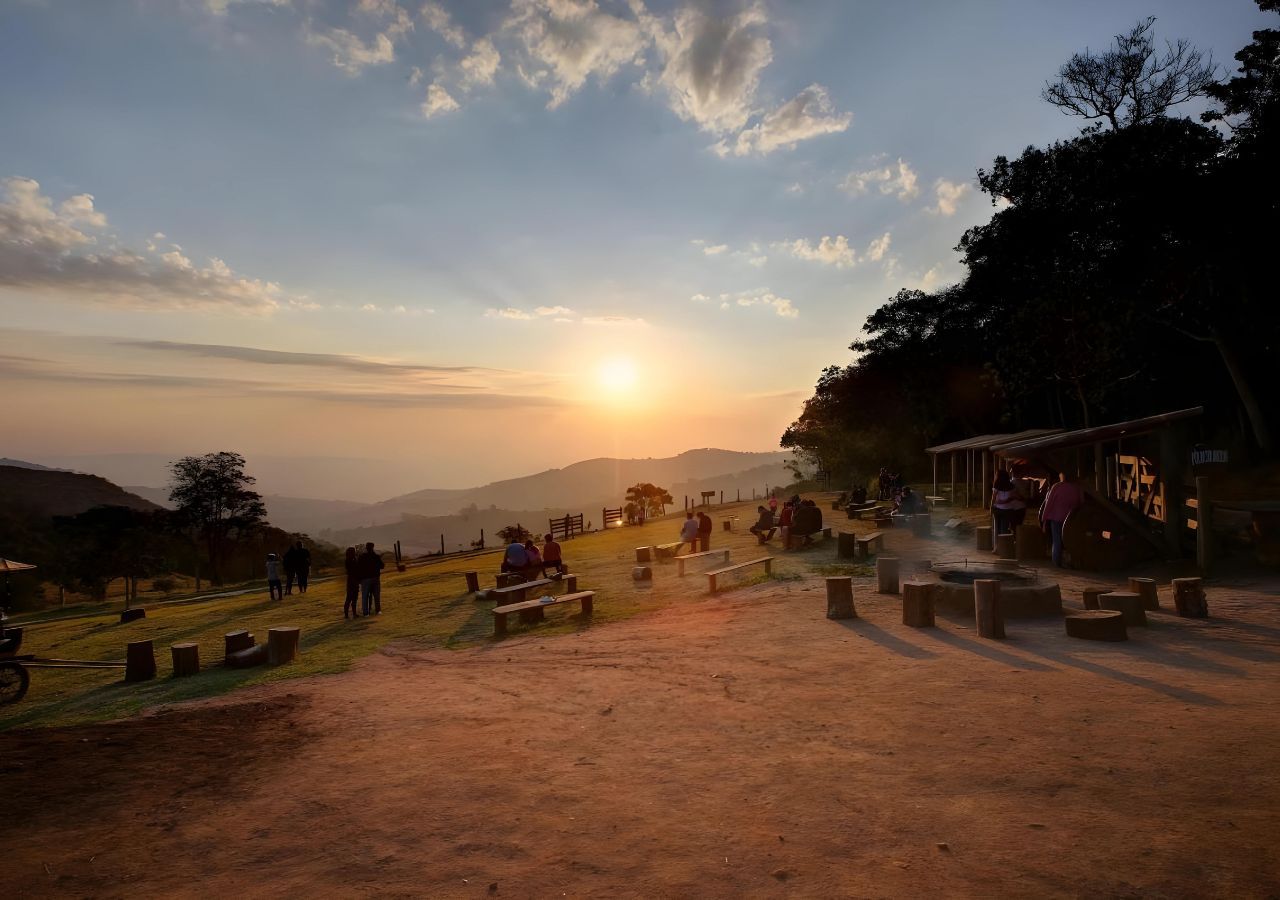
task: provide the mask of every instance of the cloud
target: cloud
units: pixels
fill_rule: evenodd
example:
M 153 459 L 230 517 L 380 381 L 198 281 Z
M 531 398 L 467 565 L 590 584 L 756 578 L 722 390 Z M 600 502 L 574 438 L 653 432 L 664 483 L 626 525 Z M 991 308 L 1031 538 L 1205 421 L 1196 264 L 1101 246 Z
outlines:
M 94 207 L 92 194 L 79 194 L 63 202 L 56 210 L 36 181 L 18 176 L 0 180 L 0 287 L 71 295 L 84 300 L 134 308 L 227 310 L 248 313 L 270 313 L 288 299 L 276 284 L 239 276 L 222 260 L 212 256 L 203 268 L 194 264 L 176 244 L 168 252 L 138 252 L 117 246 L 112 239 L 98 251 L 99 234 L 83 229 L 102 229 L 107 218 Z
M 800 141 L 827 134 L 844 132 L 852 121 L 851 113 L 837 113 L 825 88 L 817 84 L 812 84 L 780 107 L 767 114 L 755 125 L 739 133 L 731 151 L 736 156 L 754 154 L 767 155 L 781 148 L 790 148 Z M 714 148 L 723 156 L 730 152 L 729 145 L 723 141 Z
M 768 261 L 768 257 L 765 254 L 748 258 L 747 263 L 754 267 L 759 268 L 763 267 Z
M 291 4 L 291 0 L 204 0 L 204 6 L 207 12 L 216 16 L 226 16 L 231 6 L 244 5 L 279 7 L 286 7 Z
M 471 53 L 459 62 L 460 83 L 464 91 L 468 91 L 478 86 L 492 85 L 501 61 L 501 57 L 492 40 L 488 38 L 482 38 L 473 45 Z
M 437 366 L 413 364 L 388 363 L 350 355 L 296 352 L 230 345 L 221 345 L 155 340 L 119 340 L 112 342 L 118 346 L 202 358 L 213 358 L 273 366 L 312 367 L 375 375 L 403 374 L 438 376 L 488 372 L 493 370 L 467 366 Z
M 428 88 L 427 94 L 420 108 L 424 117 L 430 118 L 450 112 L 458 110 L 460 105 L 442 86 L 433 83 Z
M 459 49 L 463 48 L 467 42 L 464 32 L 452 23 L 449 12 L 440 3 L 430 0 L 421 7 L 421 15 L 428 28 L 436 33 L 448 43 Z
M 708 296 L 701 293 L 697 293 L 692 295 L 690 299 L 693 302 L 707 302 L 712 299 Z
M 934 185 L 936 200 L 936 205 L 929 208 L 929 212 L 935 213 L 947 217 L 954 215 L 961 200 L 971 189 L 968 183 L 955 183 L 939 177 Z
M 645 319 L 613 315 L 603 316 L 584 316 L 581 320 L 583 324 L 594 326 L 633 327 L 642 327 L 648 324 Z
M 705 245 L 701 248 L 705 256 L 714 256 L 722 254 L 728 250 L 728 245 L 724 244 L 717 245 Z
M 919 192 L 917 175 L 906 161 L 900 158 L 894 164 L 857 172 L 851 172 L 839 186 L 852 196 L 862 195 L 873 185 L 877 186 L 881 194 L 897 196 L 899 200 L 906 202 L 916 197 Z
M 835 237 L 823 236 L 815 247 L 806 237 L 787 242 L 781 242 L 774 245 L 785 250 L 798 259 L 817 262 L 826 265 L 833 265 L 839 268 L 850 268 L 856 264 L 855 252 L 849 245 L 847 238 L 841 234 Z
M 425 77 L 425 74 L 421 68 L 417 66 L 413 66 L 408 81 L 409 88 L 414 88 L 421 84 Z
M 517 43 L 520 74 L 529 86 L 547 89 L 550 94 L 549 109 L 559 106 L 593 77 L 602 83 L 625 67 L 641 63 L 648 40 L 635 19 L 623 18 L 602 10 L 595 0 L 512 0 L 510 13 L 501 29 Z
M 414 29 L 412 19 L 408 12 L 393 0 L 359 0 L 356 6 L 356 11 L 382 22 L 386 36 L 393 42 Z
M 865 254 L 868 259 L 872 261 L 881 261 L 890 248 L 891 240 L 891 236 L 889 232 L 885 232 L 881 237 L 871 241 Z
M 304 40 L 311 45 L 330 51 L 332 64 L 351 76 L 357 76 L 367 66 L 387 64 L 395 60 L 395 53 L 391 38 L 386 33 L 379 33 L 368 43 L 350 31 L 340 28 L 327 28 L 317 31 L 308 24 L 304 29 Z
M 550 316 L 557 316 L 561 317 L 568 316 L 573 314 L 573 310 L 566 307 L 557 305 L 552 307 L 544 306 L 535 307 L 534 313 L 539 316 L 543 317 Z
M 500 309 L 487 309 L 484 315 L 489 318 L 500 318 L 516 320 L 530 320 L 534 317 L 526 312 L 517 308 L 511 307 Z
M 721 309 L 729 309 L 732 298 L 738 307 L 750 307 L 759 306 L 773 309 L 777 316 L 785 318 L 798 318 L 799 310 L 795 307 L 790 299 L 778 296 L 768 289 L 761 289 L 754 291 L 743 292 L 736 295 L 721 294 Z

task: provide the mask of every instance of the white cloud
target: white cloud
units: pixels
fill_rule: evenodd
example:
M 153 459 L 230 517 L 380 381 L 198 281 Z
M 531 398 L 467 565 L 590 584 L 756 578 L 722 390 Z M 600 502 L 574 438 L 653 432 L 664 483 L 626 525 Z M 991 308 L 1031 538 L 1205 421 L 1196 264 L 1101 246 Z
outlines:
M 872 261 L 881 261 L 890 248 L 891 240 L 891 236 L 889 232 L 885 232 L 881 237 L 871 241 L 865 254 L 868 259 Z
M 559 305 L 555 306 L 540 306 L 535 308 L 535 314 L 542 317 L 551 316 L 565 317 L 573 314 L 573 310 L 564 306 Z
M 420 108 L 424 117 L 429 118 L 456 110 L 461 107 L 456 100 L 441 86 L 433 83 L 428 89 L 426 97 Z
M 417 66 L 413 66 L 411 69 L 411 73 L 408 82 L 410 88 L 414 88 L 421 84 L 425 76 L 423 70 Z
M 767 262 L 769 258 L 765 255 L 760 255 L 758 256 L 750 257 L 747 261 L 749 265 L 758 268 L 762 268 Z
M 485 316 L 491 318 L 502 318 L 516 320 L 530 320 L 534 317 L 526 312 L 517 308 L 511 307 L 501 309 L 490 309 L 486 310 Z
M 226 15 L 230 7 L 237 5 L 249 5 L 279 7 L 290 6 L 291 0 L 203 0 L 206 11 L 213 15 L 220 16 Z
M 794 182 L 785 189 L 787 193 L 795 195 L 802 195 L 805 191 L 804 186 L 798 182 Z
M 844 132 L 853 118 L 851 113 L 837 113 L 825 88 L 817 84 L 812 84 L 780 107 L 768 113 L 755 125 L 739 133 L 731 151 L 736 157 L 752 154 L 767 155 L 781 148 L 790 148 L 800 141 L 827 134 Z M 729 152 L 729 144 L 722 142 L 715 148 L 722 156 Z
M 359 309 L 364 312 L 371 312 L 376 313 L 381 311 L 380 307 L 372 303 L 365 303 Z
M 934 186 L 937 203 L 935 207 L 930 207 L 928 211 L 947 217 L 954 215 L 961 200 L 970 190 L 970 185 L 966 183 L 955 183 L 939 177 Z
M 470 54 L 459 61 L 460 83 L 464 91 L 468 91 L 478 86 L 492 85 L 501 61 L 501 57 L 492 40 L 488 38 L 483 38 L 476 41 Z
M 635 318 L 613 315 L 605 316 L 586 316 L 581 319 L 583 324 L 597 326 L 640 327 L 648 325 L 644 318 Z
M 421 15 L 424 21 L 430 29 L 439 35 L 448 43 L 459 49 L 463 48 L 466 43 L 466 37 L 462 30 L 452 23 L 449 12 L 439 3 L 430 0 L 422 6 Z
M 355 7 L 358 12 L 382 21 L 385 35 L 393 42 L 414 29 L 412 19 L 408 12 L 393 0 L 360 0 Z
M 304 30 L 304 38 L 308 44 L 326 49 L 332 54 L 331 63 L 351 76 L 358 75 L 366 66 L 386 64 L 394 61 L 395 55 L 392 40 L 387 34 L 379 32 L 369 44 L 350 31 L 340 28 L 327 28 L 317 32 L 307 25 Z
M 853 267 L 856 263 L 855 252 L 849 245 L 847 238 L 841 234 L 835 237 L 823 236 L 815 247 L 806 237 L 787 242 L 781 242 L 775 246 L 785 250 L 798 259 L 818 262 L 825 265 L 833 265 L 839 268 Z
M 100 236 L 87 229 L 104 229 L 108 219 L 94 207 L 92 194 L 77 194 L 56 207 L 34 179 L 14 177 L 0 180 L 0 287 L 43 292 L 117 306 L 150 309 L 199 309 L 268 314 L 288 299 L 277 284 L 241 277 L 219 258 L 211 257 L 203 268 L 194 264 L 177 245 L 165 253 L 141 253 L 117 246 L 110 239 L 106 250 L 94 252 Z
M 790 299 L 778 296 L 768 289 L 744 292 L 735 295 L 721 294 L 721 310 L 730 308 L 730 300 L 736 296 L 736 304 L 741 307 L 751 307 L 758 306 L 771 308 L 777 316 L 785 318 L 798 318 L 799 312 Z
M 502 28 L 518 43 L 520 64 L 518 70 L 526 82 L 534 87 L 545 87 L 550 93 L 549 109 L 557 107 L 593 77 L 603 82 L 626 66 L 641 63 L 648 41 L 636 20 L 613 15 L 601 9 L 596 0 L 513 0 L 510 14 Z
M 714 256 L 722 254 L 728 250 L 728 245 L 724 244 L 720 244 L 716 245 L 705 245 L 701 248 L 705 256 Z
M 907 162 L 899 158 L 896 163 L 858 172 L 851 172 L 840 185 L 843 190 L 854 196 L 865 193 L 872 185 L 876 185 L 883 195 L 896 195 L 903 203 L 913 199 L 919 194 L 918 177 Z
M 711 298 L 703 293 L 698 293 L 691 296 L 691 302 L 708 302 Z

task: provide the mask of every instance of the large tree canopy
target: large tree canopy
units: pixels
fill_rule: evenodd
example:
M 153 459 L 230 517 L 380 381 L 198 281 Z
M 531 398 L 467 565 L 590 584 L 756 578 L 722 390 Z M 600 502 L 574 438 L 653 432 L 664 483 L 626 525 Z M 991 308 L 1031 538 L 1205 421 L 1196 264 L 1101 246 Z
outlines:
M 220 563 L 225 558 L 229 540 L 252 532 L 266 523 L 266 508 L 259 494 L 251 489 L 256 480 L 244 472 L 245 460 L 239 453 L 223 451 L 195 457 L 185 457 L 172 464 L 170 499 L 175 505 L 178 516 L 207 547 L 214 583 L 220 582 Z

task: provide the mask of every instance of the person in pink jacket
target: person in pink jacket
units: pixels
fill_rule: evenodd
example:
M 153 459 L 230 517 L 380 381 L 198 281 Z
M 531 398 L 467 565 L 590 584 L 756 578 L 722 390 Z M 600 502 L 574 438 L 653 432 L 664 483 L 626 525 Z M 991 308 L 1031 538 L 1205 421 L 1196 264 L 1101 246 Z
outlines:
M 1055 565 L 1062 568 L 1063 547 L 1062 534 L 1064 524 L 1070 513 L 1084 504 L 1085 496 L 1080 486 L 1064 471 L 1059 474 L 1059 482 L 1050 488 L 1040 512 L 1041 523 L 1049 530 L 1052 543 L 1052 558 Z

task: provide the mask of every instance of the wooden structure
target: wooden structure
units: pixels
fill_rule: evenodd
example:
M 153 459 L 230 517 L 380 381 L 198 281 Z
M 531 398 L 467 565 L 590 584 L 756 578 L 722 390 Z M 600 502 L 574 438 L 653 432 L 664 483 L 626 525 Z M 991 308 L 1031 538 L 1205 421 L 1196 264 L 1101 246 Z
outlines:
M 857 618 L 853 597 L 852 578 L 848 576 L 826 577 L 827 613 L 827 619 L 842 619 Z
M 1123 614 L 1114 610 L 1087 610 L 1082 612 L 1070 612 L 1064 618 L 1065 631 L 1068 636 L 1081 639 L 1117 642 L 1127 640 L 1127 631 Z
M 878 555 L 883 552 L 883 543 L 884 533 L 881 531 L 874 531 L 854 539 L 857 547 L 857 555 L 861 557 L 868 557 L 874 553 Z
M 267 644 L 255 644 L 227 655 L 224 661 L 229 668 L 249 668 L 265 664 L 269 661 L 269 648 Z
M 979 636 L 990 639 L 1006 639 L 1004 621 L 1000 605 L 1000 595 L 1001 581 L 994 579 L 976 579 L 973 583 L 976 625 Z
M 858 554 L 857 535 L 853 533 L 841 532 L 837 534 L 837 556 L 841 558 L 855 558 Z
M 1147 620 L 1141 597 L 1136 593 L 1124 591 L 1112 591 L 1100 595 L 1098 599 L 1101 610 L 1114 610 L 1122 613 L 1126 626 L 1147 626 Z
M 685 570 L 686 564 L 689 560 L 704 560 L 708 561 L 713 557 L 719 557 L 723 563 L 728 564 L 730 560 L 730 549 L 718 549 L 686 554 L 681 556 L 676 556 L 675 560 L 677 564 L 677 572 L 678 576 L 682 577 L 686 574 Z
M 531 623 L 543 621 L 545 617 L 544 613 L 547 607 L 566 603 L 577 602 L 581 604 L 581 612 L 584 617 L 590 617 L 593 613 L 594 591 L 572 592 L 558 597 L 540 598 L 497 607 L 493 610 L 495 635 L 504 635 L 507 631 L 507 616 L 512 613 L 518 613 L 522 622 Z
M 1083 590 L 1082 600 L 1085 610 L 1100 610 L 1099 599 L 1099 595 L 1108 592 L 1104 589 L 1089 588 Z
M 254 646 L 254 638 L 253 634 L 246 630 L 237 630 L 225 634 L 224 639 L 224 660 L 229 657 L 234 653 L 250 648 Z
M 154 678 L 157 670 L 152 640 L 142 640 L 128 643 L 126 649 L 126 661 L 125 682 L 133 682 L 148 680 Z
M 1201 578 L 1176 578 L 1171 581 L 1174 593 L 1174 600 L 1177 616 L 1189 618 L 1204 618 L 1208 616 L 1207 602 L 1203 588 Z
M 297 658 L 300 652 L 300 628 L 296 626 L 276 626 L 268 629 L 268 661 L 273 667 L 291 662 Z
M 903 610 L 903 624 L 912 627 L 933 627 L 935 623 L 934 596 L 936 583 L 906 582 L 902 586 Z
M 927 448 L 925 452 L 932 457 L 933 481 L 932 497 L 940 497 L 939 462 L 944 455 L 949 461 L 949 482 L 941 482 L 949 485 L 950 505 L 967 507 L 975 504 L 987 508 L 990 502 L 991 486 L 996 470 L 994 450 L 1001 445 L 1057 433 L 1062 430 L 1040 428 L 1011 433 L 981 435 Z
M 711 506 L 717 492 L 713 490 L 711 491 L 701 491 L 700 494 L 702 506 Z
M 1160 610 L 1157 585 L 1155 579 L 1139 577 L 1129 577 L 1128 582 L 1128 591 L 1138 594 L 1142 601 L 1144 610 Z
M 171 645 L 173 677 L 183 677 L 198 674 L 200 667 L 198 643 L 190 642 L 184 642 Z
M 624 520 L 623 513 L 623 507 L 616 508 L 602 508 L 602 530 L 616 525 L 621 526 Z
M 469 571 L 464 573 L 467 591 L 471 593 L 476 593 L 480 590 L 479 583 L 479 576 L 477 571 Z
M 899 594 L 899 558 L 881 555 L 876 560 L 877 592 L 883 594 Z
M 762 557 L 756 559 L 710 571 L 706 573 L 709 580 L 709 592 L 715 594 L 718 589 L 718 576 L 741 570 L 759 564 L 763 564 L 765 575 L 771 577 L 772 573 L 771 569 L 773 557 Z
M 549 519 L 549 532 L 555 540 L 569 539 L 584 534 L 583 521 L 583 514 L 573 515 L 567 514 L 559 519 Z M 619 509 L 619 517 L 621 512 Z
M 1015 560 L 1017 555 L 1016 550 L 1016 536 L 1012 533 L 1006 533 L 995 536 L 994 551 L 998 558 L 1008 560 Z

